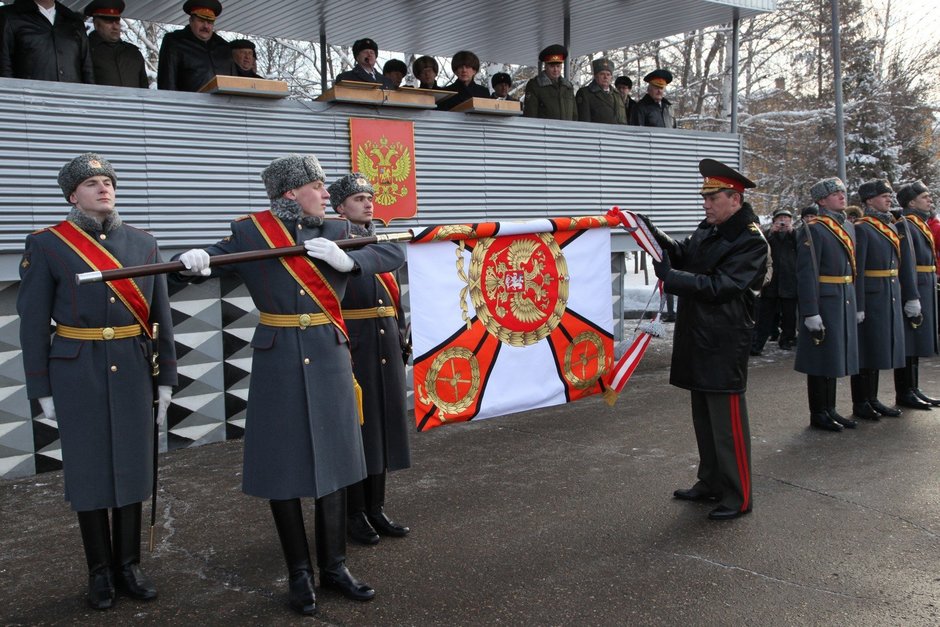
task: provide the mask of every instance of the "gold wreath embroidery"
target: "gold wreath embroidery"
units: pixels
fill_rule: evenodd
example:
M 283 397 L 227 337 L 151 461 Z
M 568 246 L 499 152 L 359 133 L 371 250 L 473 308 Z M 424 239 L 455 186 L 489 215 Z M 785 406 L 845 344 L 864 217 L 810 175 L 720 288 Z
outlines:
M 376 205 L 391 206 L 409 194 L 409 190 L 407 186 L 400 184 L 408 179 L 412 169 L 412 159 L 410 149 L 400 142 L 390 143 L 387 137 L 383 136 L 378 142 L 369 140 L 360 145 L 357 150 L 356 159 L 358 170 L 364 174 L 373 184 L 375 190 L 374 201 Z
M 593 385 L 607 371 L 607 356 L 601 339 L 596 333 L 587 331 L 576 336 L 568 346 L 565 352 L 563 368 L 563 374 L 566 380 L 577 389 L 585 389 Z
M 480 388 L 480 370 L 478 360 L 469 349 L 462 347 L 452 347 L 439 354 L 433 361 L 425 376 L 424 385 L 419 387 L 419 401 L 425 405 L 432 403 L 439 409 L 441 422 L 446 422 L 446 415 L 456 415 L 467 409 L 475 400 Z M 453 400 L 444 400 L 438 392 L 440 388 L 447 391 Z M 422 394 L 422 386 L 426 394 Z

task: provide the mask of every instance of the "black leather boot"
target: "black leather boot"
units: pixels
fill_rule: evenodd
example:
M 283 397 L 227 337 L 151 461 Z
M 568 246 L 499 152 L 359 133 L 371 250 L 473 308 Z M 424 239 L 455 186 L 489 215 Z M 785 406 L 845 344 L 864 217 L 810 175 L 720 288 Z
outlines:
M 346 517 L 345 507 L 346 503 L 345 490 L 340 489 L 315 501 L 315 524 L 317 564 L 319 568 L 321 588 L 330 587 L 337 589 L 348 598 L 359 601 L 368 601 L 375 597 L 375 591 L 368 585 L 359 581 L 351 574 L 346 565 L 346 533 L 345 529 Z
M 112 509 L 112 537 L 114 578 L 117 589 L 128 596 L 140 600 L 151 600 L 157 597 L 157 591 L 153 582 L 140 569 L 140 552 L 142 503 L 138 503 Z
M 842 431 L 843 427 L 832 419 L 827 411 L 828 403 L 828 386 L 826 377 L 807 375 L 807 389 L 810 414 L 810 423 L 811 427 L 823 430 L 832 431 Z
M 289 573 L 289 604 L 292 609 L 302 615 L 314 615 L 317 610 L 313 577 L 313 568 L 310 558 L 300 499 L 290 499 L 288 500 L 270 500 L 270 506 Z
M 827 411 L 831 419 L 836 423 L 846 428 L 853 429 L 857 427 L 857 421 L 842 416 L 835 410 L 836 401 L 837 379 L 833 377 L 826 378 L 827 384 Z
M 366 515 L 366 480 L 359 482 L 346 487 L 347 515 L 347 533 L 350 540 L 365 545 L 375 545 L 380 541 L 380 537 L 369 521 Z
M 880 414 L 870 405 L 869 398 L 870 386 L 868 376 L 868 371 L 864 369 L 860 369 L 859 373 L 850 377 L 851 390 L 853 413 L 857 418 L 876 421 L 880 419 Z
M 913 357 L 906 357 L 906 367 L 895 369 L 894 372 L 896 395 L 896 405 L 913 409 L 929 410 L 932 406 L 918 397 L 913 390 L 914 385 L 913 374 Z
M 917 357 L 908 358 L 912 361 L 912 389 L 914 393 L 918 398 L 934 407 L 940 406 L 940 399 L 933 398 L 926 395 L 919 387 L 919 358 Z
M 112 570 L 111 549 L 111 542 L 107 509 L 94 510 L 78 512 L 79 525 L 89 572 L 87 600 L 91 607 L 98 610 L 104 610 L 113 607 L 115 593 Z
M 394 537 L 404 537 L 410 532 L 409 528 L 401 525 L 390 519 L 384 511 L 386 472 L 374 475 L 367 475 L 366 483 L 367 517 L 373 528 L 382 535 Z
M 898 409 L 888 407 L 879 401 L 877 397 L 879 390 L 879 370 L 868 370 L 869 395 L 868 393 L 869 404 L 876 412 L 883 416 L 894 417 L 900 416 L 902 412 Z

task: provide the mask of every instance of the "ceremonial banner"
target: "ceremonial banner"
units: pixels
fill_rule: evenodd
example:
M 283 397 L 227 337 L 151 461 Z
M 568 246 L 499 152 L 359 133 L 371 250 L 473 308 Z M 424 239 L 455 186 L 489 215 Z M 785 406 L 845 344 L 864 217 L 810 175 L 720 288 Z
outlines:
M 360 172 L 370 181 L 376 191 L 373 203 L 374 219 L 381 220 L 386 227 L 393 219 L 414 217 L 417 212 L 415 159 L 413 122 L 376 119 L 350 118 L 350 140 L 351 170 Z
M 605 391 L 602 379 L 613 364 L 613 328 L 610 281 L 610 227 L 620 223 L 617 217 L 599 217 L 546 219 L 524 222 L 441 226 L 416 232 L 408 253 L 414 360 L 414 401 L 418 430 L 426 430 L 442 424 L 474 420 L 568 402 Z

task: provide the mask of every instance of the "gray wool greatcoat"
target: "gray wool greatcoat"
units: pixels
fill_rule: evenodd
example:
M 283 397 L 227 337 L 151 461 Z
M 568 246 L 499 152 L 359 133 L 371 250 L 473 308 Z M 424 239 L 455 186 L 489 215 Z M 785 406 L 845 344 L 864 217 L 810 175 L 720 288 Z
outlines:
M 93 341 L 69 339 L 54 334 L 50 340 L 50 320 L 73 327 L 94 328 L 133 325 L 137 319 L 104 282 L 76 286 L 75 275 L 92 269 L 72 249 L 47 228 L 29 235 L 20 268 L 21 284 L 16 298 L 28 398 L 54 397 L 63 457 L 65 498 L 76 512 L 128 505 L 147 499 L 151 495 L 153 452 L 153 386 L 150 361 L 152 342 L 146 335 L 131 338 Z M 176 385 L 177 381 L 173 330 L 165 274 L 133 279 L 150 305 L 150 321 L 160 323 L 158 385 Z M 124 266 L 161 262 L 155 239 L 148 233 L 123 224 L 107 231 L 104 241 L 94 232 L 93 237 Z
M 385 472 L 409 468 L 411 464 L 409 434 L 415 426 L 409 424 L 406 402 L 406 385 L 403 355 L 403 312 L 399 310 L 398 317 L 388 317 L 346 320 L 349 335 L 355 376 L 362 389 L 364 422 L 361 430 L 368 474 L 377 475 Z M 375 275 L 362 274 L 350 278 L 342 304 L 344 310 L 394 306 L 386 290 Z M 404 253 L 396 246 L 399 264 L 404 263 Z
M 799 312 L 801 316 L 794 369 L 807 375 L 835 378 L 858 373 L 858 345 L 855 284 L 851 283 L 819 283 L 818 276 L 853 276 L 851 259 L 846 249 L 834 233 L 818 222 L 805 223 L 798 233 L 797 270 Z M 813 315 L 821 315 L 825 329 L 825 340 L 817 346 L 801 319 Z M 853 225 L 844 219 L 844 215 L 820 208 L 819 213 L 837 220 L 854 243 L 855 237 Z M 810 245 L 815 252 L 818 268 L 814 266 Z
M 320 498 L 365 478 L 366 471 L 353 378 L 352 361 L 347 339 L 334 325 L 282 328 L 259 324 L 252 339 L 253 356 L 244 441 L 243 491 L 249 495 L 278 500 L 306 497 Z M 278 314 L 298 314 L 322 311 L 277 258 L 225 266 L 213 269 L 213 275 L 232 271 L 244 282 L 259 312 Z M 205 249 L 211 255 L 270 248 L 253 222 L 246 217 L 231 223 L 232 235 Z M 369 246 L 347 252 L 359 268 L 353 272 L 368 275 L 394 270 L 401 264 L 401 253 L 391 244 Z M 292 220 L 282 222 L 297 244 L 318 237 L 336 240 L 348 237 L 348 222 L 328 218 L 321 227 L 304 227 Z M 315 264 L 341 300 L 350 274 L 338 272 L 318 259 Z
M 915 216 L 925 222 L 928 216 L 913 210 L 905 210 L 903 219 L 896 224 L 901 240 L 902 264 L 921 266 L 924 270 L 915 272 L 914 281 L 906 285 L 902 283 L 905 301 L 916 298 L 920 299 L 923 321 L 916 329 L 910 323 L 904 323 L 905 333 L 906 355 L 912 357 L 929 357 L 938 354 L 936 275 L 935 271 L 925 269 L 936 265 L 932 243 L 923 232 L 910 220 L 910 216 Z
M 903 367 L 905 362 L 903 302 L 901 285 L 905 283 L 909 285 L 913 282 L 913 269 L 910 264 L 899 264 L 898 249 L 876 226 L 861 220 L 855 223 L 857 279 L 855 286 L 857 310 L 865 313 L 865 319 L 858 326 L 859 368 L 881 370 Z M 897 232 L 887 213 L 868 212 L 866 216 L 877 220 L 893 232 Z M 876 271 L 892 270 L 909 275 L 888 277 L 865 276 Z

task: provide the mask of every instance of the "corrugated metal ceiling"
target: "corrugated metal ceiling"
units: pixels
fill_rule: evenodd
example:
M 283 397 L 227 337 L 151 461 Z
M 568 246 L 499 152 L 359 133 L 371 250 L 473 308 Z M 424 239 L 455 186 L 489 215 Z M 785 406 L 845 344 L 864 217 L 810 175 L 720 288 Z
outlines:
M 538 51 L 550 44 L 563 42 L 565 6 L 570 7 L 571 25 L 571 54 L 577 56 L 653 40 L 712 25 L 732 22 L 735 10 L 743 18 L 776 9 L 776 0 L 364 0 L 356 2 L 345 0 L 223 0 L 224 10 L 217 24 L 217 29 L 259 36 L 319 41 L 321 22 L 325 23 L 327 42 L 348 45 L 362 37 L 371 37 L 385 50 L 451 57 L 459 49 L 471 49 L 486 62 L 536 65 Z M 185 24 L 181 0 L 127 0 L 126 17 L 165 23 Z M 91 0 L 65 0 L 64 4 L 76 10 L 81 9 Z

